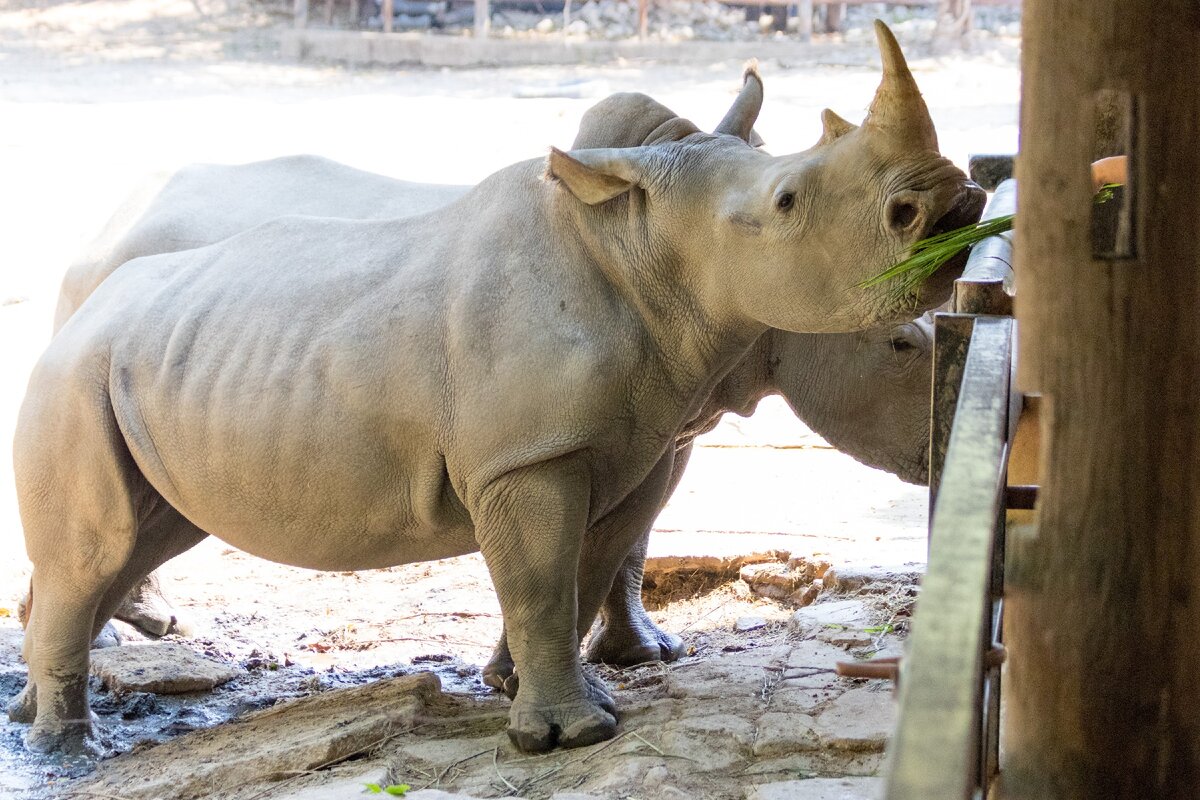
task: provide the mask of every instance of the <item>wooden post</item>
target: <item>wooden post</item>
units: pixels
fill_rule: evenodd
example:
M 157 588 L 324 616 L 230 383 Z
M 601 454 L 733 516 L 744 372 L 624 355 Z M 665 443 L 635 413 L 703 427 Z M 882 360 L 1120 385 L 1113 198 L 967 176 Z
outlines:
M 638 0 L 638 36 L 640 41 L 645 41 L 648 35 L 648 0 Z
M 309 5 L 308 0 L 294 0 L 293 12 L 294 14 L 294 27 L 298 29 L 306 28 L 308 20 Z
M 383 33 L 392 33 L 394 28 L 394 0 L 382 0 L 381 12 L 383 19 Z
M 1200 624 L 1200 219 L 1200 6 L 1191 0 L 1131 3 L 1114 0 L 1039 0 L 1023 5 L 1021 144 L 1016 242 L 1017 315 L 1020 327 L 1019 389 L 1043 393 L 1043 479 L 1035 528 L 1009 531 L 1005 623 L 1009 651 L 1001 796 L 1007 800 L 1102 798 L 1106 800 L 1192 800 L 1200 795 L 1200 693 L 1197 689 L 1195 631 Z M 1093 254 L 1090 161 L 1100 146 L 1094 120 L 1115 108 L 1129 123 L 1130 182 L 1125 196 L 1133 232 L 1128 252 Z
M 801 0 L 797 3 L 798 9 L 798 37 L 800 41 L 805 42 L 811 41 L 813 30 L 813 0 Z
M 489 0 L 475 0 L 474 7 L 475 11 L 474 18 L 474 35 L 477 40 L 482 40 L 488 38 L 490 29 L 490 5 Z
M 325 0 L 325 23 L 327 26 L 331 26 L 333 22 L 334 10 L 334 4 L 335 0 Z

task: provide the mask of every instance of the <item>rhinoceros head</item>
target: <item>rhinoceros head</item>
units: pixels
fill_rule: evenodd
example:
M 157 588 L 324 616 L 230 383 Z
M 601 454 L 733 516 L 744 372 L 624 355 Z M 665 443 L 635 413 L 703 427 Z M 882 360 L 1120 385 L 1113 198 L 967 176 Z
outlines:
M 803 153 L 775 157 L 753 147 L 753 126 L 761 106 L 763 87 L 756 68 L 748 68 L 741 93 L 715 131 L 707 135 L 680 118 L 666 122 L 672 134 L 642 147 L 551 151 L 546 173 L 598 213 L 629 221 L 623 252 L 668 251 L 683 281 L 704 296 L 704 306 L 717 316 L 789 330 L 813 332 L 848 331 L 907 320 L 944 301 L 963 263 L 950 263 L 917 289 L 902 292 L 887 284 L 865 289 L 860 284 L 897 262 L 917 240 L 978 220 L 985 193 L 939 153 L 932 121 L 894 36 L 882 23 L 875 24 L 883 61 L 883 78 L 863 125 L 855 126 L 825 111 L 823 138 Z

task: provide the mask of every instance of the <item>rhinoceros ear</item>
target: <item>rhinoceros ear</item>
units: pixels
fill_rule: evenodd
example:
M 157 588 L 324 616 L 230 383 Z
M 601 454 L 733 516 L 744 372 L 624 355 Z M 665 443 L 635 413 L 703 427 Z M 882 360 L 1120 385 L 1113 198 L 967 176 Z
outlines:
M 641 168 L 639 156 L 642 148 L 580 150 L 567 153 L 552 147 L 547 163 L 545 178 L 559 182 L 577 198 L 588 205 L 596 205 L 612 199 L 628 191 L 640 182 Z
M 821 137 L 817 144 L 821 146 L 832 142 L 859 127 L 842 118 L 830 109 L 826 108 L 821 113 L 823 132 Z
M 753 145 L 753 126 L 756 121 L 763 102 L 763 83 L 759 71 L 757 61 L 751 61 L 746 65 L 742 90 L 725 116 L 714 130 L 714 133 L 734 135 Z

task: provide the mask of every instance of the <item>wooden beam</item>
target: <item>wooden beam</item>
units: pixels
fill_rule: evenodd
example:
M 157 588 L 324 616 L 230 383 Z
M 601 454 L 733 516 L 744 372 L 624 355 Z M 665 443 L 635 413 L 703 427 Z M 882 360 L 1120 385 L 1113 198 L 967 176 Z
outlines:
M 1009 536 L 1005 627 L 1009 647 L 1002 796 L 1009 799 L 1191 800 L 1200 795 L 1200 705 L 1192 633 L 1200 624 L 1200 243 L 1197 225 L 1200 218 L 1200 5 L 1191 0 L 1130 3 L 1117 0 L 1042 0 L 1024 4 L 1016 281 L 1020 332 L 1019 389 L 1043 393 L 1043 472 L 1036 528 Z M 1127 256 L 1095 258 L 1091 226 L 1093 199 L 1089 161 L 1119 136 L 1100 143 L 1094 120 L 1101 106 L 1113 106 L 1113 92 L 1128 93 L 1135 129 L 1131 138 L 1129 210 L 1133 240 Z
M 384 33 L 392 33 L 394 26 L 394 0 L 382 0 L 381 10 Z

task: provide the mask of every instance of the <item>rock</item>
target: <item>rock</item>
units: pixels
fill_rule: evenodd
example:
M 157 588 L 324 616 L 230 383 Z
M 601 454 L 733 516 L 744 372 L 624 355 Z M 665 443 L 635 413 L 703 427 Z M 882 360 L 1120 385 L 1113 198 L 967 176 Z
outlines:
M 383 794 L 377 795 L 364 794 L 365 785 L 369 783 L 383 786 L 387 785 L 386 768 L 380 765 L 368 770 L 364 770 L 360 764 L 353 772 L 347 771 L 346 775 L 331 776 L 321 781 L 319 785 L 301 788 L 290 792 L 271 793 L 271 800 L 341 800 L 348 797 L 391 797 Z M 411 798 L 421 793 L 410 793 L 405 796 Z M 428 797 L 417 800 L 434 800 Z
M 663 786 L 656 794 L 656 800 L 695 800 L 695 795 L 684 791 L 676 787 L 670 786 Z
M 795 592 L 787 598 L 787 601 L 795 606 L 803 608 L 814 603 L 819 596 L 823 588 L 822 582 L 818 579 L 811 584 Z
M 240 675 L 241 670 L 202 657 L 187 647 L 176 643 L 159 642 L 150 644 L 92 650 L 90 657 L 90 669 L 109 690 L 119 693 L 144 692 L 159 694 L 174 694 L 209 690 Z
M 403 797 L 407 800 L 481 800 L 473 796 L 434 789 L 424 789 L 418 791 L 406 793 Z M 593 800 L 589 795 L 554 795 L 555 800 L 562 800 L 562 798 L 586 798 Z M 336 796 L 330 795 L 330 800 L 343 800 L 351 796 L 358 797 L 359 795 L 348 795 L 344 793 Z M 511 797 L 510 800 L 524 800 L 519 797 Z M 369 797 L 372 795 L 361 795 L 365 797 Z M 377 795 L 383 798 L 387 795 Z
M 804 714 L 781 712 L 767 712 L 760 716 L 757 725 L 756 736 L 752 750 L 755 756 L 767 758 L 818 749 L 820 745 L 813 718 Z
M 783 599 L 795 592 L 803 583 L 803 573 L 793 573 L 785 563 L 765 563 L 763 564 L 748 564 L 740 569 L 739 576 L 748 585 L 754 594 L 771 599 Z
M 757 630 L 766 627 L 767 622 L 764 618 L 755 616 L 745 616 L 737 619 L 734 626 L 735 632 L 747 632 Z
M 220 796 L 234 789 L 282 775 L 293 775 L 337 762 L 370 749 L 389 736 L 411 729 L 431 698 L 440 693 L 440 683 L 433 673 L 418 673 L 300 699 L 251 714 L 232 723 L 183 735 L 143 753 L 135 753 L 100 764 L 93 780 L 74 788 L 80 794 L 117 796 L 127 800 L 148 800 L 165 796 L 178 800 Z
M 664 765 L 660 764 L 652 767 L 646 771 L 642 781 L 642 787 L 647 790 L 653 790 L 665 785 L 670 778 L 670 770 Z
M 855 778 L 816 778 L 805 780 L 795 780 L 761 785 L 747 788 L 745 796 L 746 800 L 876 800 L 881 797 L 884 787 L 884 779 L 871 777 L 857 777 Z
M 863 601 L 851 600 L 816 603 L 795 612 L 788 624 L 791 631 L 800 638 L 813 638 L 843 647 L 861 646 L 871 643 L 874 635 L 864 630 L 874 624 L 874 613 Z
M 830 568 L 826 573 L 823 579 L 823 586 L 830 592 L 843 594 L 855 592 L 860 590 L 872 581 L 873 576 L 865 572 L 857 572 L 851 569 L 843 568 Z
M 831 566 L 828 561 L 817 559 L 812 559 L 802 556 L 793 556 L 788 559 L 787 566 L 793 571 L 803 573 L 807 581 L 822 579 Z
M 860 752 L 874 752 L 883 750 L 895 725 L 896 715 L 896 705 L 891 692 L 867 686 L 848 690 L 832 702 L 817 718 L 817 732 L 823 744 L 833 749 Z
M 754 738 L 754 726 L 750 721 L 730 714 L 714 714 L 675 720 L 663 725 L 659 747 L 668 756 L 686 758 L 694 762 L 694 769 L 701 771 L 725 770 L 744 759 L 742 748 L 749 750 Z

